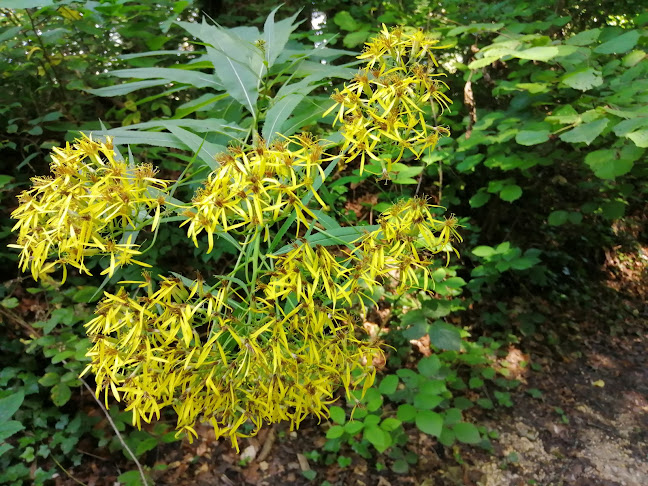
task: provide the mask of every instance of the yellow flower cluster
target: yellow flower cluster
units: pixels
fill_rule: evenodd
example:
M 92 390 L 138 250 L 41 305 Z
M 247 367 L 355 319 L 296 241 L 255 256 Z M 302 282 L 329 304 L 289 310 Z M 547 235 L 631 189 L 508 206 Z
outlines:
M 398 29 L 390 31 L 383 25 L 381 33 L 366 44 L 365 51 L 357 58 L 366 60 L 366 64 L 347 87 L 331 96 L 336 103 L 325 114 L 338 109 L 335 121 L 343 124 L 342 131 L 345 141 L 343 149 L 348 149 L 348 160 L 360 157 L 360 172 L 362 173 L 367 157 L 381 164 L 384 178 L 388 178 L 393 164 L 401 159 L 405 150 L 409 150 L 419 158 L 427 148 L 433 149 L 441 136 L 447 136 L 451 133 L 446 127 L 427 125 L 423 109 L 426 104 L 435 102 L 444 110 L 452 101 L 441 91 L 448 86 L 437 78 L 446 74 L 434 72 L 438 65 L 432 51 L 441 48 L 436 40 L 419 31 L 409 35 Z
M 12 246 L 21 250 L 20 265 L 23 272 L 30 267 L 34 280 L 53 271 L 59 265 L 63 268 L 63 281 L 67 274 L 67 264 L 86 274 L 91 274 L 84 262 L 87 257 L 98 255 L 110 257 L 110 264 L 102 273 L 112 275 L 116 268 L 130 263 L 145 264 L 133 258 L 140 253 L 132 238 L 132 232 L 141 229 L 147 219 L 154 229 L 159 223 L 161 209 L 164 203 L 163 193 L 167 182 L 155 178 L 156 171 L 149 163 L 130 168 L 123 160 L 116 160 L 111 138 L 101 143 L 85 136 L 71 145 L 53 149 L 51 167 L 52 177 L 33 177 L 33 188 L 19 195 L 19 206 L 11 215 L 18 220 L 12 230 L 19 231 L 17 244 Z
M 293 249 L 282 255 L 277 256 L 274 271 L 269 274 L 270 282 L 262 285 L 265 295 L 264 304 L 270 308 L 283 299 L 294 298 L 297 302 L 294 312 L 315 312 L 318 307 L 329 313 L 334 312 L 341 306 L 348 308 L 358 305 L 366 315 L 365 302 L 370 301 L 375 287 L 389 280 L 398 280 L 397 292 L 402 292 L 412 287 L 428 289 L 429 276 L 428 269 L 432 263 L 431 254 L 456 252 L 452 245 L 452 240 L 463 240 L 454 228 L 458 225 L 456 219 L 442 221 L 435 218 L 429 209 L 434 208 L 420 197 L 397 203 L 379 218 L 380 228 L 364 235 L 347 248 L 338 249 L 337 255 L 322 245 L 313 248 L 306 242 L 294 245 Z M 417 271 L 422 271 L 423 282 L 422 286 Z
M 96 317 L 85 326 L 94 344 L 88 354 L 94 361 L 87 369 L 96 373 L 97 396 L 104 390 L 106 403 L 110 394 L 127 403 L 136 425 L 159 418 L 161 409 L 171 406 L 178 415 L 178 430 L 197 436 L 194 425 L 197 421 L 212 423 L 217 437 L 228 436 L 237 448 L 237 438 L 255 434 L 262 424 L 288 420 L 295 429 L 307 415 L 327 416 L 326 405 L 334 400 L 333 393 L 340 382 L 348 389 L 362 382 L 371 383 L 375 374 L 372 358 L 381 351 L 375 344 L 361 342 L 354 338 L 353 322 L 345 311 L 284 312 L 270 307 L 251 310 L 241 305 L 238 293 L 244 290 L 226 286 L 213 294 L 200 279 L 186 285 L 178 278 L 163 279 L 156 291 L 149 276 L 141 282 L 134 282 L 147 294 L 133 299 L 122 289 L 115 295 L 106 293 L 97 310 Z M 243 424 L 253 425 L 251 429 L 243 430 Z
M 210 173 L 204 186 L 197 191 L 191 206 L 184 214 L 187 219 L 181 225 L 189 224 L 188 235 L 198 247 L 197 237 L 203 230 L 208 234 L 208 253 L 212 251 L 214 232 L 249 231 L 273 223 L 295 212 L 299 223 L 309 224 L 309 218 L 314 218 L 313 214 L 300 200 L 307 191 L 312 191 L 315 178 L 319 173 L 324 178 L 321 163 L 331 158 L 324 153 L 324 145 L 307 133 L 273 143 L 269 148 L 263 140 L 258 141 L 253 148 L 246 150 L 239 147 L 230 147 L 228 152 L 216 156 L 220 166 Z M 313 195 L 322 206 L 326 206 L 314 190 Z M 266 228 L 265 240 L 269 234 Z

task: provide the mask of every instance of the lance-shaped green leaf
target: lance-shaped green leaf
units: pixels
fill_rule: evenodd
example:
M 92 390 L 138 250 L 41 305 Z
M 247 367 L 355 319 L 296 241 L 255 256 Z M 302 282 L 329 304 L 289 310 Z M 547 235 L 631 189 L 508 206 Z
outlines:
M 214 75 L 207 74 L 202 72 L 183 69 L 161 68 L 150 67 L 148 68 L 134 68 L 111 71 L 108 75 L 124 78 L 152 79 L 157 78 L 166 80 L 169 82 L 174 82 L 188 84 L 200 88 L 207 88 L 222 89 L 222 86 L 216 80 Z
M 124 95 L 140 89 L 168 84 L 169 84 L 169 81 L 165 79 L 156 79 L 154 80 L 138 81 L 100 88 L 87 90 L 90 93 L 98 96 L 111 97 Z
M 369 226 L 357 226 L 341 227 L 329 230 L 322 230 L 315 227 L 319 233 L 312 234 L 305 238 L 306 242 L 311 246 L 321 245 L 321 246 L 344 245 L 348 245 L 362 237 L 366 233 L 380 229 L 380 225 L 373 225 Z M 288 252 L 294 247 L 291 245 L 286 245 L 274 253 L 274 255 L 280 255 Z
M 265 59 L 268 70 L 272 67 L 276 60 L 288 41 L 291 34 L 301 22 L 294 23 L 299 12 L 295 13 L 292 17 L 276 22 L 274 19 L 276 13 L 280 7 L 276 7 L 268 16 L 264 25 L 264 30 L 263 39 L 265 43 Z

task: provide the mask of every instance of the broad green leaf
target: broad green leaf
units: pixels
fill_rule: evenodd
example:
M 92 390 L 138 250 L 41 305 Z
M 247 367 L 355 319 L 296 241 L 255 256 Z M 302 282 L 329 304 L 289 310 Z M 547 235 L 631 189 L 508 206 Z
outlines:
M 566 74 L 561 80 L 563 84 L 572 88 L 582 91 L 586 91 L 595 87 L 601 86 L 603 83 L 603 79 L 600 72 L 592 68 L 584 68 L 577 71 Z
M 614 38 L 600 45 L 594 49 L 594 52 L 600 54 L 622 54 L 627 52 L 634 48 L 641 36 L 640 32 L 636 30 L 631 30 Z
M 344 46 L 350 49 L 355 47 L 365 42 L 371 34 L 371 32 L 363 30 L 364 31 L 353 32 L 349 33 L 344 37 L 343 42 Z
M 335 439 L 340 437 L 344 434 L 345 430 L 341 425 L 334 425 L 327 431 L 326 436 L 327 439 Z
M 3 31 L 0 35 L 0 42 L 3 42 L 7 40 L 12 38 L 21 31 L 22 27 L 22 26 L 18 25 L 18 26 L 11 27 Z
M 605 203 L 601 206 L 602 212 L 604 217 L 609 220 L 613 220 L 618 219 L 624 216 L 626 206 L 624 202 L 620 201 L 610 201 Z
M 499 195 L 501 199 L 508 202 L 512 202 L 520 198 L 523 192 L 521 187 L 515 184 L 505 186 L 500 192 Z
M 625 56 L 622 61 L 624 66 L 629 67 L 634 66 L 645 59 L 647 55 L 645 51 L 639 50 L 635 50 Z
M 492 256 L 496 253 L 495 249 L 489 246 L 478 246 L 472 250 L 472 253 L 476 256 L 484 258 L 488 258 Z
M 42 376 L 38 381 L 39 384 L 46 387 L 50 387 L 60 382 L 61 378 L 58 374 L 53 372 L 49 372 Z
M 216 102 L 228 97 L 229 95 L 225 93 L 216 95 L 209 93 L 205 93 L 199 97 L 191 100 L 179 106 L 176 110 L 173 118 L 178 119 L 183 118 L 192 113 L 209 109 L 210 106 Z M 208 121 L 212 121 L 211 117 Z
M 548 130 L 522 130 L 517 133 L 515 139 L 518 144 L 527 146 L 536 145 L 544 142 L 549 139 L 550 131 Z
M 443 417 L 438 413 L 427 410 L 423 410 L 418 413 L 415 419 L 416 424 L 418 429 L 427 434 L 437 437 L 440 435 L 443 427 Z
M 396 375 L 386 375 L 382 380 L 379 386 L 379 390 L 382 394 L 389 395 L 393 394 L 396 390 L 398 386 L 399 380 Z
M 382 453 L 391 446 L 392 442 L 391 435 L 386 432 L 377 425 L 372 425 L 368 426 L 365 426 L 363 433 L 363 438 L 374 446 L 378 452 Z
M 332 406 L 329 410 L 330 418 L 337 424 L 343 425 L 346 421 L 346 413 L 342 407 L 336 406 Z
M 380 424 L 380 428 L 387 432 L 391 432 L 397 429 L 401 426 L 401 421 L 396 418 L 390 417 L 386 417 Z
M 71 389 L 67 385 L 63 383 L 59 383 L 51 389 L 51 397 L 53 402 L 56 406 L 60 407 L 67 403 L 72 396 Z
M 456 27 L 450 30 L 447 35 L 450 36 L 457 36 L 461 34 L 467 33 L 471 34 L 475 33 L 496 31 L 501 29 L 506 25 L 502 23 L 471 23 L 473 24 L 462 26 Z
M 279 55 L 285 47 L 291 34 L 301 22 L 295 23 L 294 22 L 300 12 L 295 13 L 292 17 L 275 22 L 274 18 L 276 13 L 280 7 L 276 7 L 268 16 L 265 22 L 264 27 L 263 39 L 265 42 L 264 51 L 267 68 L 270 69 L 274 64 Z
M 106 73 L 109 75 L 124 78 L 134 78 L 145 79 L 158 78 L 166 80 L 169 82 L 175 82 L 189 84 L 198 88 L 206 88 L 221 89 L 221 86 L 212 75 L 201 72 L 182 69 L 162 68 L 134 68 L 117 70 Z
M 478 444 L 481 440 L 480 434 L 476 426 L 473 424 L 465 422 L 461 422 L 454 425 L 453 430 L 455 436 L 457 440 L 464 443 L 471 444 Z
M 17 9 L 38 8 L 53 5 L 55 1 L 51 0 L 4 0 L 0 3 L 0 7 L 10 9 Z
M 430 326 L 429 336 L 431 344 L 440 349 L 458 351 L 461 349 L 461 333 L 455 326 L 441 321 L 437 321 Z
M 547 61 L 555 57 L 560 54 L 558 47 L 554 46 L 543 46 L 539 47 L 533 47 L 525 50 L 512 52 L 511 55 L 518 58 L 539 61 Z
M 9 420 L 13 415 L 20 407 L 24 400 L 24 391 L 18 391 L 4 398 L 0 399 L 0 424 L 5 422 Z
M 354 420 L 347 422 L 344 426 L 344 431 L 349 434 L 349 435 L 354 436 L 358 433 L 364 428 L 364 424 L 362 421 L 358 420 Z
M 567 39 L 565 43 L 569 45 L 582 46 L 590 45 L 597 40 L 601 32 L 600 29 L 593 29 L 580 32 L 577 34 Z
M 155 79 L 157 80 L 138 81 L 100 88 L 87 90 L 90 93 L 98 96 L 111 97 L 124 95 L 140 89 L 168 84 L 170 82 L 165 79 Z
M 476 60 L 471 62 L 468 66 L 469 69 L 474 70 L 487 66 L 500 59 L 502 56 L 494 56 L 490 55 L 492 56 L 487 56 Z
M 551 212 L 548 218 L 548 224 L 552 226 L 559 226 L 566 223 L 568 219 L 568 212 L 563 210 L 557 210 Z
M 570 105 L 564 105 L 553 111 L 553 113 L 545 118 L 546 122 L 553 122 L 561 124 L 572 124 L 577 123 L 581 121 L 581 117 L 577 111 Z
M 491 196 L 486 192 L 480 191 L 469 199 L 469 203 L 471 207 L 476 208 L 481 207 L 487 203 Z
M 619 158 L 619 154 L 616 150 L 608 149 L 601 149 L 587 154 L 585 158 L 585 162 L 592 170 L 597 177 L 604 179 L 613 179 L 629 172 L 633 166 L 633 161 L 627 159 Z
M 184 29 L 212 46 L 207 48 L 207 53 L 225 90 L 255 117 L 257 116 L 258 84 L 266 69 L 260 49 L 253 44 L 254 40 L 259 40 L 260 35 L 256 29 L 246 28 L 226 29 L 221 27 L 210 25 L 203 20 L 202 24 L 193 24 L 189 22 L 176 22 Z
M 634 142 L 637 147 L 644 148 L 648 147 L 648 129 L 644 129 L 637 131 L 633 132 L 626 135 L 625 136 Z
M 397 418 L 402 422 L 409 422 L 415 419 L 418 412 L 411 404 L 403 404 L 398 407 L 397 412 Z
M 625 136 L 635 131 L 640 130 L 644 127 L 648 128 L 648 116 L 639 116 L 624 120 L 618 123 L 613 129 L 614 132 L 618 137 Z
M 358 30 L 358 24 L 350 13 L 345 10 L 341 11 L 337 12 L 333 19 L 334 23 L 343 30 L 351 32 Z
M 420 359 L 417 366 L 420 373 L 424 376 L 428 378 L 432 378 L 436 376 L 439 371 L 441 367 L 441 363 L 439 358 L 435 355 L 431 355 Z
M 569 143 L 586 143 L 587 145 L 591 144 L 594 139 L 600 135 L 607 125 L 610 119 L 606 118 L 602 118 L 591 122 L 582 124 L 560 135 L 560 139 Z
M 20 421 L 13 420 L 6 421 L 0 422 L 0 441 L 3 441 L 18 432 L 25 428 Z M 0 449 L 0 456 L 2 452 Z
M 413 400 L 413 404 L 417 409 L 422 410 L 430 410 L 436 408 L 444 399 L 443 397 L 437 394 L 430 393 L 426 392 L 420 392 L 415 395 Z

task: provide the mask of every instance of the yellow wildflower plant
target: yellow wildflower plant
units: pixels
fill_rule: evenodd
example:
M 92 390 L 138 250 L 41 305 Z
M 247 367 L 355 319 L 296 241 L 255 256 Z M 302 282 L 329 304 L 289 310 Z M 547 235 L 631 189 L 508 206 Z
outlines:
M 201 280 L 188 282 L 175 278 L 163 278 L 156 291 L 149 277 L 137 283 L 147 294 L 131 298 L 122 287 L 116 295 L 107 293 L 97 308 L 96 317 L 85 325 L 94 344 L 88 354 L 94 361 L 86 370 L 93 370 L 98 384 L 97 396 L 103 391 L 107 405 L 110 394 L 133 411 L 133 423 L 138 426 L 159 417 L 163 408 L 172 406 L 178 417 L 177 428 L 195 436 L 195 422 L 212 423 L 217 437 L 228 436 L 236 446 L 238 437 L 254 434 L 262 424 L 288 420 L 294 429 L 309 415 L 327 417 L 327 405 L 334 401 L 334 390 L 341 382 L 348 390 L 376 374 L 372 358 L 381 352 L 376 344 L 364 343 L 354 337 L 354 325 L 349 314 L 340 310 L 330 313 L 322 309 L 283 314 L 270 305 L 256 308 L 252 320 L 246 318 L 251 311 L 237 303 L 236 289 L 223 287 L 215 294 L 205 288 Z M 253 424 L 252 431 L 241 431 L 243 424 Z
M 169 196 L 168 182 L 157 179 L 151 165 L 132 167 L 117 158 L 110 138 L 101 143 L 87 136 L 53 152 L 52 177 L 34 178 L 34 188 L 19 195 L 20 206 L 14 211 L 23 271 L 30 268 L 35 279 L 68 264 L 89 275 L 85 259 L 96 255 L 110 258 L 105 272 L 111 277 L 118 267 L 141 262 L 136 237 L 140 229 L 180 219 L 189 240 L 198 248 L 205 233 L 209 254 L 220 236 L 236 247 L 239 257 L 212 282 L 199 276 L 194 281 L 180 275 L 153 277 L 145 272 L 141 280 L 122 282 L 116 291 L 106 292 L 86 330 L 93 344 L 87 354 L 92 360 L 84 371 L 96 375 L 96 396 L 124 403 L 137 427 L 160 417 L 164 409 L 172 409 L 177 417 L 177 430 L 195 438 L 197 423 L 211 423 L 217 437 L 228 437 L 238 449 L 237 438 L 255 434 L 263 424 L 287 420 L 293 430 L 307 417 L 327 418 L 338 388 L 343 387 L 349 397 L 358 388 L 361 397 L 374 382 L 377 363 L 384 361 L 379 341 L 366 341 L 362 325 L 380 286 L 398 294 L 413 288 L 431 290 L 430 271 L 435 254 L 456 252 L 454 243 L 461 240 L 456 217 L 440 218 L 426 198 L 402 200 L 383 213 L 373 227 L 343 228 L 323 212 L 330 210 L 318 191 L 336 165 L 360 157 L 361 172 L 367 157 L 381 162 L 386 175 L 408 149 L 418 157 L 449 131 L 426 123 L 423 106 L 431 102 L 448 107 L 433 52 L 438 42 L 420 32 L 409 34 L 384 28 L 359 57 L 367 64 L 343 91 L 334 95 L 344 142 L 339 156 L 326 154 L 327 143 L 308 134 L 281 138 L 269 144 L 252 133 L 253 145 L 232 145 L 227 152 L 216 156 L 217 166 L 204 180 L 190 202 L 184 203 Z M 163 207 L 172 203 L 181 216 L 163 219 Z M 288 237 L 293 243 L 276 249 Z
M 407 149 L 419 159 L 426 149 L 434 149 L 439 139 L 450 134 L 446 127 L 426 123 L 423 107 L 427 104 L 436 103 L 442 110 L 447 109 L 452 102 L 442 91 L 448 87 L 440 78 L 446 74 L 436 72 L 438 64 L 432 50 L 441 49 L 437 41 L 420 31 L 408 35 L 400 29 L 389 30 L 383 25 L 382 31 L 367 44 L 363 53 L 357 58 L 367 62 L 348 86 L 330 97 L 336 102 L 325 114 L 337 110 L 335 121 L 342 123 L 342 134 L 345 141 L 342 149 L 348 149 L 348 161 L 359 158 L 361 175 L 367 160 L 372 160 L 382 165 L 383 177 L 388 178 L 393 164 L 400 161 Z
M 68 265 L 84 273 L 92 275 L 85 263 L 87 257 L 104 256 L 109 258 L 109 265 L 102 273 L 112 276 L 116 268 L 132 263 L 148 266 L 135 258 L 140 254 L 133 239 L 133 232 L 139 230 L 146 221 L 154 229 L 158 226 L 164 199 L 158 194 L 163 194 L 167 185 L 166 181 L 155 178 L 156 171 L 149 163 L 130 168 L 124 160 L 117 160 L 111 138 L 102 143 L 84 135 L 72 145 L 53 149 L 51 166 L 52 176 L 32 178 L 33 188 L 18 195 L 19 205 L 11 215 L 17 221 L 12 231 L 18 231 L 17 244 L 9 246 L 21 249 L 19 265 L 24 272 L 29 268 L 34 279 L 50 273 L 60 266 L 63 270 L 63 282 L 66 278 Z

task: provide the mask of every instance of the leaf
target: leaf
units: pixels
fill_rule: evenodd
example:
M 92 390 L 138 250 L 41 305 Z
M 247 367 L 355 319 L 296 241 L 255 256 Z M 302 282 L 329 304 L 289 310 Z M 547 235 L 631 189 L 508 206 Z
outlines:
M 42 376 L 38 381 L 39 384 L 46 387 L 50 387 L 60 382 L 60 377 L 57 373 L 51 372 L 49 372 Z
M 560 54 L 558 47 L 554 46 L 542 46 L 540 47 L 533 47 L 525 50 L 519 51 L 515 51 L 511 52 L 511 55 L 518 58 L 539 61 L 547 61 Z
M 566 40 L 565 43 L 569 45 L 581 46 L 585 46 L 591 44 L 597 40 L 601 32 L 601 29 L 592 29 L 590 30 L 582 31 Z
M 459 351 L 461 348 L 461 333 L 456 327 L 442 321 L 437 321 L 430 326 L 429 335 L 431 344 L 436 347 L 445 350 L 450 350 Z
M 25 428 L 21 422 L 13 420 L 6 421 L 0 422 L 0 442 L 6 439 Z M 0 449 L 0 456 L 2 453 Z
M 288 119 L 296 107 L 305 96 L 302 94 L 296 93 L 294 94 L 290 94 L 276 101 L 272 107 L 267 111 L 262 133 L 263 138 L 267 141 L 270 142 L 276 137 L 277 133 L 282 133 L 282 126 Z
M 548 224 L 552 226 L 559 226 L 567 222 L 569 213 L 563 210 L 557 210 L 551 212 L 548 218 Z
M 327 439 L 335 439 L 340 437 L 344 434 L 345 430 L 341 425 L 334 425 L 327 431 L 326 436 Z
M 481 440 L 480 434 L 476 426 L 473 424 L 465 422 L 461 422 L 454 425 L 453 429 L 456 439 L 463 443 L 472 444 L 478 444 Z
M 148 68 L 133 68 L 117 70 L 106 73 L 109 75 L 124 78 L 136 78 L 143 79 L 160 78 L 170 82 L 174 82 L 192 85 L 197 88 L 207 88 L 222 89 L 222 87 L 217 81 L 213 75 L 207 74 L 202 72 L 183 69 L 161 68 L 150 67 Z
M 515 139 L 518 144 L 527 146 L 536 145 L 545 142 L 549 139 L 550 131 L 548 130 L 522 130 L 517 133 Z
M 443 417 L 439 414 L 435 412 L 427 410 L 423 410 L 418 413 L 415 419 L 415 422 L 418 429 L 426 434 L 438 437 L 441 433 L 443 426 Z
M 584 142 L 589 146 L 593 140 L 601 134 L 609 122 L 609 118 L 603 118 L 587 123 L 582 124 L 560 135 L 560 139 L 569 143 L 580 143 Z
M 618 219 L 624 216 L 625 212 L 625 204 L 620 201 L 608 201 L 601 206 L 602 212 L 604 217 L 609 220 L 613 220 Z
M 470 206 L 474 208 L 478 208 L 481 207 L 487 203 L 490 198 L 490 194 L 487 193 L 483 191 L 481 191 L 476 194 L 470 198 L 469 202 Z
M 397 429 L 401 426 L 401 421 L 395 418 L 391 417 L 386 417 L 380 424 L 380 428 L 387 432 L 391 432 Z
M 380 229 L 380 225 L 374 225 L 370 226 L 358 226 L 342 227 L 328 231 L 323 231 L 319 233 L 310 235 L 306 239 L 310 246 L 320 245 L 325 246 L 348 244 L 358 239 L 366 233 Z M 288 252 L 293 248 L 292 245 L 286 245 L 275 252 L 274 255 L 280 255 Z
M 300 12 L 296 12 L 293 16 L 278 22 L 274 21 L 275 14 L 279 10 L 280 6 L 274 9 L 268 16 L 265 21 L 263 39 L 265 43 L 264 49 L 265 53 L 265 58 L 267 65 L 267 69 L 271 69 L 279 55 L 283 50 L 289 39 L 291 34 L 301 22 L 295 23 L 294 22 Z
M 24 400 L 24 391 L 18 391 L 4 398 L 0 399 L 0 424 L 4 423 L 12 417 L 15 412 L 19 409 L 22 404 Z
M 398 377 L 395 375 L 386 375 L 382 380 L 379 386 L 379 392 L 385 395 L 390 395 L 394 393 L 397 389 L 399 381 Z
M 51 0 L 2 0 L 2 8 L 17 9 L 38 8 L 53 5 L 55 1 Z
M 330 418 L 337 424 L 343 425 L 346 421 L 346 415 L 345 410 L 338 406 L 332 406 L 329 410 Z
M 86 91 L 97 96 L 110 97 L 124 95 L 140 89 L 168 84 L 170 82 L 165 79 L 157 79 L 155 80 L 139 81 L 127 83 L 95 89 L 90 89 Z
M 402 422 L 409 422 L 415 419 L 418 413 L 416 409 L 411 404 L 402 404 L 398 407 L 397 412 L 397 418 Z
M 603 84 L 603 79 L 600 72 L 592 68 L 584 68 L 568 74 L 562 77 L 561 82 L 567 86 L 582 91 L 586 91 Z
M 513 185 L 508 185 L 503 188 L 499 194 L 501 199 L 508 202 L 512 202 L 520 198 L 523 192 L 521 187 L 515 184 L 511 184 Z
M 355 47 L 365 42 L 367 38 L 371 35 L 371 32 L 363 30 L 364 31 L 353 32 L 348 34 L 344 37 L 343 42 L 344 46 L 350 49 Z
M 625 136 L 634 142 L 637 147 L 644 148 L 648 147 L 648 129 L 644 129 L 630 133 Z
M 488 258 L 492 256 L 496 253 L 495 249 L 489 246 L 478 246 L 472 250 L 472 253 L 476 256 L 484 258 Z
M 604 43 L 595 48 L 593 52 L 600 54 L 622 54 L 627 52 L 634 48 L 641 36 L 640 32 L 636 30 L 631 30 Z
M 334 23 L 343 30 L 352 32 L 357 30 L 358 24 L 352 16 L 348 11 L 344 10 L 337 12 L 333 19 Z
M 392 442 L 391 435 L 386 432 L 377 425 L 370 425 L 364 427 L 363 438 L 373 445 L 377 451 L 381 453 L 391 446 Z
M 51 397 L 53 402 L 56 406 L 60 407 L 67 403 L 72 396 L 71 389 L 67 385 L 63 383 L 59 383 L 52 388 L 51 393 Z
M 439 357 L 435 355 L 431 355 L 420 359 L 417 366 L 420 374 L 427 378 L 435 378 L 441 367 L 441 363 Z
M 587 154 L 585 158 L 585 162 L 592 170 L 596 176 L 602 179 L 614 179 L 629 172 L 633 166 L 633 161 L 631 160 L 620 158 L 616 150 L 608 149 L 602 149 Z
M 468 66 L 469 69 L 474 70 L 487 66 L 500 59 L 502 57 L 500 56 L 487 56 L 482 58 L 471 62 Z

